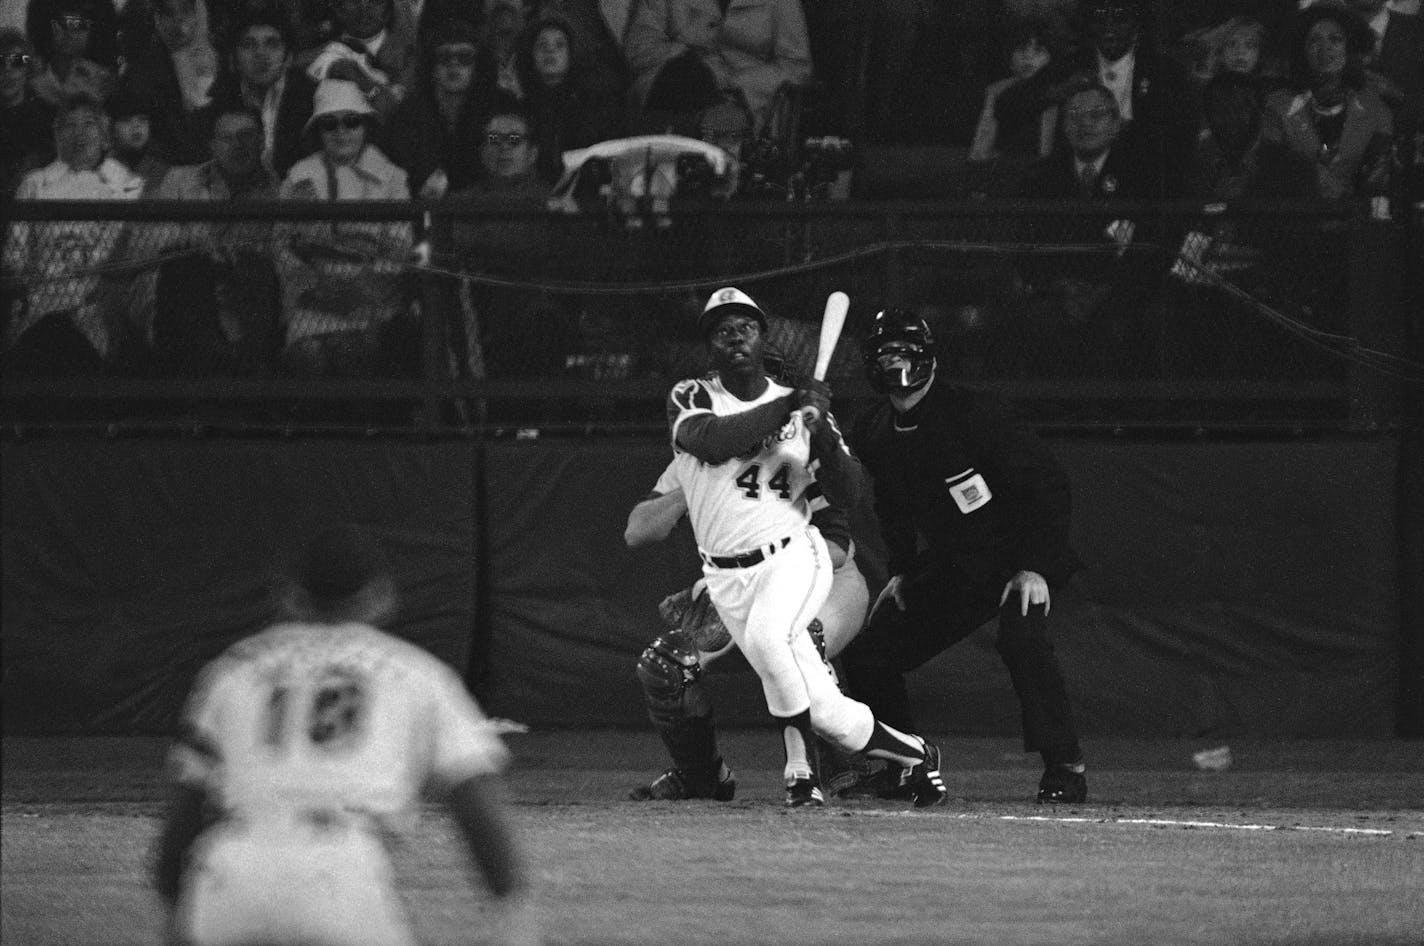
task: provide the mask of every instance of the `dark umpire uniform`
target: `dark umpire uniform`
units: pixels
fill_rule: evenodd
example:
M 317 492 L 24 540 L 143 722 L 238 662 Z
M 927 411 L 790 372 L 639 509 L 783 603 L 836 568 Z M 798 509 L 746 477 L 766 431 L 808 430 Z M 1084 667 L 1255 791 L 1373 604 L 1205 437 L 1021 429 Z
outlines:
M 873 610 L 868 625 L 841 657 L 848 690 L 891 726 L 915 732 L 903 676 L 998 616 L 997 647 L 1022 707 L 1025 751 L 1039 751 L 1046 765 L 1039 801 L 1082 801 L 1086 793 L 1081 753 L 1063 678 L 1046 627 L 1047 607 L 1039 602 L 1022 613 L 1021 589 L 1006 590 L 1025 572 L 1037 573 L 1048 584 L 1045 593 L 1058 589 L 1083 565 L 1069 543 L 1070 483 L 1048 447 L 996 395 L 956 386 L 936 375 L 929 327 L 913 313 L 892 308 L 879 314 L 864 353 L 873 386 L 892 397 L 859 417 L 850 442 L 874 481 L 875 504 L 888 550 L 889 575 L 900 576 L 904 610 L 886 595 Z M 913 403 L 907 412 L 896 409 L 908 399 Z

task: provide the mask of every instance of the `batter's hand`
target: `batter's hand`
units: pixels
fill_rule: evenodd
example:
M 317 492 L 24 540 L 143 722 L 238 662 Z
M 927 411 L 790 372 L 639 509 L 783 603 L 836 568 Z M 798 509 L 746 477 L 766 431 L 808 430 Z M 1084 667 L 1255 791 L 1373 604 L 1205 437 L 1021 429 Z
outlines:
M 830 411 L 831 397 L 831 389 L 825 382 L 815 380 L 811 378 L 798 379 L 796 397 L 797 409 L 804 412 L 806 408 L 815 408 L 817 419 L 824 417 Z
M 906 605 L 903 588 L 904 575 L 894 575 L 888 581 L 878 596 L 871 608 L 868 617 L 873 616 L 887 598 L 893 600 L 897 608 L 902 612 L 906 610 Z
M 1000 607 L 1004 604 L 1015 590 L 1019 592 L 1021 600 L 1021 614 L 1027 616 L 1030 604 L 1042 604 L 1046 616 L 1051 605 L 1049 589 L 1046 580 L 1038 572 L 1023 570 L 1015 574 L 1006 585 L 1001 596 Z

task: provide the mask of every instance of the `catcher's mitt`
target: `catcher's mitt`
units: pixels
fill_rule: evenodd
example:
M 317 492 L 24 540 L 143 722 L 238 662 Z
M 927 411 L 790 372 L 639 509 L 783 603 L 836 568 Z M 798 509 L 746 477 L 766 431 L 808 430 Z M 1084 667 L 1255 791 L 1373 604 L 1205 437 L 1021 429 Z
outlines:
M 666 597 L 659 605 L 659 613 L 669 629 L 683 631 L 691 640 L 699 651 L 706 653 L 716 653 L 726 648 L 731 643 L 731 637 L 712 603 L 704 582 L 700 580 L 694 585 Z

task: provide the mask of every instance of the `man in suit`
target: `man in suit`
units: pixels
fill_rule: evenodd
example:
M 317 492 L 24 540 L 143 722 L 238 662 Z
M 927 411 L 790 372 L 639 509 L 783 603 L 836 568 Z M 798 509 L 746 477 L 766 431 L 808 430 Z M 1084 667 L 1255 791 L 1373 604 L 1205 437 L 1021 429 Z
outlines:
M 1121 125 L 1117 132 L 1124 144 L 1151 162 L 1160 175 L 1159 186 L 1165 196 L 1175 196 L 1171 187 L 1180 179 L 1200 125 L 1199 108 L 1189 75 L 1178 62 L 1160 53 L 1152 37 L 1146 0 L 1079 0 L 1078 15 L 1082 46 L 1079 53 L 1051 63 L 1031 79 L 1005 90 L 998 98 L 994 113 L 1001 124 L 1014 124 L 1027 115 L 1031 124 L 1046 109 L 1062 103 L 1085 77 L 1108 89 L 1116 102 Z
M 303 129 L 312 113 L 315 84 L 303 71 L 293 65 L 293 39 L 289 23 L 279 7 L 270 5 L 248 9 L 234 24 L 223 52 L 228 69 L 214 90 L 214 113 L 248 109 L 261 116 L 263 132 L 262 160 L 265 166 L 280 180 L 291 166 L 308 153 L 303 140 Z
M 1052 233 L 1032 233 L 1033 239 L 1101 248 L 1097 253 L 1030 256 L 1021 264 L 1025 282 L 1034 288 L 1034 297 L 1027 309 L 1025 336 L 1020 343 L 1034 373 L 1099 371 L 1118 374 L 1139 369 L 1146 363 L 1137 349 L 1147 334 L 1141 331 L 1143 293 L 1156 267 L 1145 266 L 1133 242 L 1141 243 L 1136 222 L 1111 208 L 1091 212 L 1099 202 L 1144 200 L 1161 197 L 1161 176 L 1146 153 L 1123 136 L 1124 121 L 1112 90 L 1082 75 L 1072 82 L 1062 108 L 1063 146 L 1030 169 L 1021 186 L 1020 197 L 1081 201 L 1085 212 L 1051 219 Z
M 1389 82 L 1384 96 L 1397 111 L 1400 105 L 1394 99 L 1416 98 L 1424 94 L 1424 18 L 1418 15 L 1407 15 L 1391 9 L 1386 0 L 1347 0 L 1346 5 L 1364 19 L 1376 37 L 1376 45 L 1367 67 Z

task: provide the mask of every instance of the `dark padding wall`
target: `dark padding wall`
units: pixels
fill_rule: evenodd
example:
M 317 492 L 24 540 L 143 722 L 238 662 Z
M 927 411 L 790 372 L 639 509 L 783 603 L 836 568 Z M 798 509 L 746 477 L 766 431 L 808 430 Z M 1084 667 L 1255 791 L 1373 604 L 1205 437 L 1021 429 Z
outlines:
M 333 517 L 367 523 L 381 536 L 398 568 L 405 605 L 394 629 L 465 670 L 489 712 L 539 726 L 642 725 L 644 717 L 631 667 L 642 645 L 658 632 L 657 601 L 697 577 L 698 563 L 685 527 L 661 548 L 628 551 L 621 538 L 627 510 L 646 493 L 669 456 L 667 445 L 646 439 L 430 444 L 373 442 L 115 441 L 49 439 L 8 443 L 3 453 L 3 607 L 4 721 L 6 732 L 163 732 L 169 727 L 200 663 L 269 618 L 271 565 L 297 535 Z M 1056 635 L 1083 729 L 1091 734 L 1382 736 L 1392 733 L 1400 639 L 1395 442 L 1381 437 L 1364 441 L 1152 444 L 1067 440 L 1054 444 L 1075 483 L 1075 540 L 1091 566 L 1053 606 Z M 912 676 L 922 726 L 936 731 L 1015 735 L 1018 709 L 986 628 Z M 754 676 L 710 675 L 724 723 L 761 724 L 766 717 Z M 876 538 L 866 531 L 864 561 L 876 582 L 883 577 Z
M 242 441 L 113 441 L 55 439 L 7 444 L 3 451 L 3 599 L 4 723 L 6 732 L 166 732 L 197 670 L 230 643 L 259 629 L 271 618 L 276 565 L 304 535 L 338 518 L 366 524 L 382 539 L 399 579 L 405 601 L 395 629 L 458 667 L 469 661 L 475 605 L 475 547 L 470 499 L 475 471 L 469 447 L 365 443 L 266 443 Z

